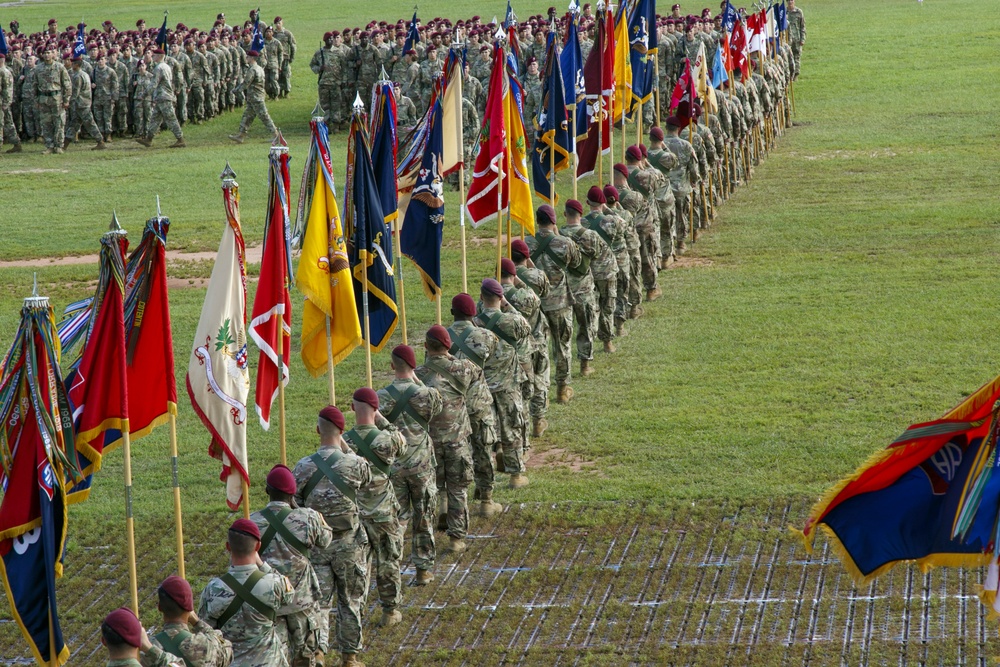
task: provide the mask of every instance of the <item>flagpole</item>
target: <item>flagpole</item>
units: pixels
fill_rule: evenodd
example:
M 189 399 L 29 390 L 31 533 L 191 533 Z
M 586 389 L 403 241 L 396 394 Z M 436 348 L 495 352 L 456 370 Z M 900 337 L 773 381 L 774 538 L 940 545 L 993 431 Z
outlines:
M 614 152 L 613 148 L 614 138 L 614 105 L 616 93 L 616 85 L 612 85 L 612 93 L 609 97 L 609 157 L 609 166 L 610 182 L 613 182 L 613 158 Z M 598 186 L 603 179 L 603 173 L 598 171 Z M 624 113 L 622 119 L 622 126 L 625 127 Z
M 406 314 L 405 295 L 400 245 L 401 225 L 398 214 L 393 222 L 395 229 L 394 235 L 395 239 L 396 257 L 395 257 L 398 275 L 398 281 L 400 296 L 400 305 L 402 324 L 402 340 L 404 345 L 408 344 L 408 338 Z
M 661 99 L 658 56 L 654 60 L 654 75 L 656 78 L 656 85 L 654 90 L 655 94 L 656 118 L 657 126 L 662 128 L 661 121 L 661 111 L 660 109 Z
M 249 485 L 245 478 L 241 480 L 242 486 L 243 501 L 242 504 L 244 518 L 249 519 L 250 517 Z
M 329 399 L 330 405 L 335 405 L 336 401 L 335 386 L 335 380 L 332 344 L 331 318 L 326 316 L 325 321 L 326 329 L 327 349 L 328 357 L 327 364 L 329 379 Z
M 276 364 L 278 371 L 279 432 L 280 461 L 281 465 L 287 465 L 287 450 L 285 396 L 285 372 L 284 353 L 285 345 L 284 314 L 280 313 L 277 318 L 277 337 Z M 268 153 L 277 161 L 281 160 L 280 155 L 288 153 L 288 147 L 279 133 Z M 288 293 L 288 285 L 284 280 L 280 280 L 280 273 L 278 287 L 279 293 Z M 284 187 L 279 176 L 279 182 L 277 187 Z
M 127 420 L 123 420 L 122 429 L 122 435 L 124 466 L 124 475 L 126 502 L 126 531 L 131 602 L 131 608 L 138 617 L 139 612 L 137 583 L 136 562 L 132 497 L 132 480 L 129 426 Z
M 694 216 L 694 192 L 693 188 L 690 195 L 689 210 L 689 223 L 691 226 L 691 240 L 693 244 L 697 239 L 697 231 Z M 688 124 L 689 134 L 689 142 L 693 147 L 693 127 L 690 119 Z M 692 101 L 692 107 L 693 105 L 693 99 Z M 693 110 L 691 112 L 693 116 Z
M 573 198 L 578 199 L 578 179 L 576 176 L 578 169 L 578 141 L 576 131 L 577 133 L 577 105 L 575 102 L 572 108 L 572 114 L 573 150 L 573 168 L 574 178 L 572 179 L 573 183 Z
M 442 306 L 441 302 L 442 298 L 442 294 L 439 289 L 436 294 L 436 323 L 441 326 L 442 322 Z
M 503 242 L 502 238 L 503 224 L 503 218 L 501 213 L 502 205 L 502 183 L 503 173 L 502 166 L 498 160 L 497 165 L 497 238 L 496 275 L 498 282 L 501 277 L 501 270 L 500 266 L 502 258 L 502 252 Z
M 553 134 L 553 143 L 549 147 L 549 166 L 550 170 L 549 174 L 550 186 L 550 195 L 549 199 L 550 205 L 554 208 L 556 205 L 555 178 L 555 171 L 554 167 L 555 163 L 554 151 L 555 137 Z
M 467 255 L 466 232 L 465 218 L 466 210 L 466 193 L 464 180 L 465 168 L 463 162 L 459 172 L 461 205 L 460 206 L 460 224 L 461 246 L 462 284 L 462 291 L 468 293 L 467 276 Z M 439 304 L 438 324 L 441 324 L 440 309 Z M 440 292 L 439 294 L 439 303 L 440 301 Z
M 175 517 L 175 527 L 178 575 L 182 578 L 186 578 L 185 573 L 185 563 L 183 529 L 178 466 L 178 459 L 176 415 L 172 410 L 169 414 L 170 440 L 170 452 L 171 456 L 173 493 Z
M 59 667 L 58 656 L 56 650 L 54 631 L 54 624 L 51 603 L 47 605 L 48 615 L 49 641 L 50 658 L 49 662 L 52 667 Z

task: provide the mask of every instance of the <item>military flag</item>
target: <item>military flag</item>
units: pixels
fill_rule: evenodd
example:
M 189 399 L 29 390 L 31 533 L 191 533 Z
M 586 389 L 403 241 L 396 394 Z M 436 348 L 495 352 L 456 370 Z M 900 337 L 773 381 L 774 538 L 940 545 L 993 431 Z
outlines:
M 682 121 L 681 128 L 685 127 L 694 117 L 694 105 L 698 99 L 695 79 L 690 59 L 685 59 L 684 70 L 676 85 L 672 94 L 670 108 L 678 118 Z
M 742 21 L 738 21 L 735 25 L 729 41 L 729 51 L 731 62 L 731 66 L 730 71 L 740 70 L 744 82 L 749 75 L 749 61 L 747 47 L 747 37 L 745 28 Z
M 87 55 L 86 42 L 85 24 L 81 22 L 78 26 L 73 48 L 73 58 L 82 58 Z
M 997 402 L 1000 397 L 1000 378 L 995 378 L 938 420 L 911 425 L 885 449 L 877 453 L 849 477 L 838 483 L 814 506 L 802 532 L 807 548 L 811 548 L 817 529 L 827 534 L 848 571 L 859 582 L 869 582 L 901 563 L 914 563 L 924 568 L 939 565 L 982 565 L 988 558 L 982 554 L 995 536 L 998 489 L 989 483 L 979 497 L 965 493 L 976 488 L 980 473 L 995 460 Z
M 60 370 L 60 348 L 52 310 L 45 298 L 33 297 L 25 300 L 20 325 L 12 345 L 3 361 L 0 379 L 0 487 L 3 491 L 0 507 L 0 573 L 12 614 L 38 665 L 61 665 L 68 662 L 70 653 L 64 642 L 57 605 L 55 579 L 62 575 L 62 556 L 67 533 L 66 494 L 67 479 L 76 475 L 73 431 L 71 425 L 69 404 Z
M 246 444 L 247 399 L 250 385 L 247 367 L 248 354 L 246 340 L 246 270 L 245 245 L 240 224 L 238 185 L 228 164 L 223 176 L 223 197 L 227 219 L 196 332 L 186 378 L 187 391 L 194 410 L 211 435 L 209 454 L 222 462 L 221 481 L 226 483 L 227 504 L 234 512 L 243 501 L 243 484 L 249 485 Z
M 444 217 L 443 180 L 442 172 L 443 154 L 443 116 L 441 100 L 436 100 L 432 108 L 430 133 L 422 164 L 406 210 L 404 221 L 400 234 L 401 253 L 412 260 L 421 276 L 424 293 L 432 300 L 436 300 L 441 293 L 441 248 Z
M 347 214 L 345 232 L 351 240 L 350 255 L 358 313 L 362 316 L 361 329 L 371 352 L 378 352 L 387 344 L 398 323 L 393 266 L 393 253 L 391 232 L 386 225 L 382 209 L 378 183 L 375 178 L 368 135 L 360 113 L 353 114 L 348 144 L 348 178 L 346 202 Z
M 726 67 L 726 63 L 723 54 L 722 43 L 717 45 L 716 53 L 713 61 L 711 83 L 713 88 L 720 88 L 724 83 L 728 82 L 729 78 Z
M 534 215 L 529 178 L 527 135 L 524 123 L 524 92 L 514 72 L 510 71 L 508 62 L 507 82 L 504 89 L 504 119 L 506 140 L 508 205 L 512 221 L 522 226 L 527 234 L 534 235 Z
M 463 92 L 463 63 L 454 49 L 450 49 L 444 65 L 445 85 L 443 96 L 441 128 L 443 145 L 442 170 L 441 174 L 444 178 L 464 166 L 464 162 Z M 432 111 L 429 117 L 433 117 Z
M 492 69 L 483 121 L 472 179 L 468 193 L 466 207 L 473 225 L 477 227 L 501 214 L 507 207 L 508 188 L 506 167 L 508 143 L 506 133 L 505 113 L 507 77 L 507 71 L 503 64 L 503 53 L 499 44 L 495 44 Z
M 417 10 L 414 10 L 413 16 L 409 25 L 407 35 L 404 42 L 403 50 L 403 54 L 407 53 L 410 49 L 415 49 L 415 45 L 421 41 L 418 28 Z
M 571 9 L 564 39 L 564 46 L 559 58 L 568 116 L 572 126 L 574 117 L 573 110 L 575 109 L 575 124 L 570 130 L 574 148 L 572 152 L 576 152 L 578 144 L 586 139 L 589 126 L 589 120 L 587 109 L 585 81 L 583 71 L 584 64 L 579 37 L 579 12 Z
M 555 31 L 550 31 L 547 36 L 546 56 L 543 77 L 542 103 L 535 123 L 536 139 L 533 144 L 531 154 L 532 176 L 536 195 L 547 201 L 554 201 L 551 181 L 555 173 L 571 167 L 570 157 L 573 145 L 566 108 L 559 56 L 557 49 Z
M 371 139 L 371 158 L 382 210 L 385 222 L 391 230 L 392 223 L 398 216 L 398 202 L 396 172 L 397 146 L 396 124 L 397 110 L 391 81 L 383 80 L 376 83 L 372 98 L 371 113 L 369 117 L 369 135 Z
M 616 123 L 632 108 L 633 74 L 631 60 L 631 54 L 629 20 L 626 12 L 627 2 L 621 2 L 615 19 L 614 38 L 615 45 L 614 68 L 614 96 L 612 124 Z
M 610 153 L 610 120 L 607 107 L 609 98 L 614 92 L 614 54 L 613 35 L 608 25 L 612 18 L 609 11 L 597 11 L 596 37 L 584 68 L 584 75 L 588 107 L 589 123 L 587 138 L 579 150 L 579 163 L 577 167 L 577 179 L 593 174 L 596 168 L 598 154 Z
M 4 31 L 0 28 L 0 54 L 7 55 L 9 54 L 9 49 L 7 41 L 5 35 Z
M 166 50 L 168 39 L 167 16 L 167 12 L 164 12 L 164 16 L 162 24 L 155 39 L 155 43 L 162 49 Z
M 302 320 L 301 354 L 304 365 L 312 376 L 317 377 L 326 372 L 330 353 L 334 365 L 346 358 L 361 342 L 361 333 L 342 222 L 336 197 L 327 126 L 321 117 L 311 120 L 312 142 L 310 152 L 306 162 L 304 182 L 312 187 L 307 217 L 296 237 L 301 239 L 301 252 L 295 284 L 305 296 Z M 329 322 L 329 343 L 327 339 L 327 322 Z
M 726 0 L 722 12 L 722 26 L 725 33 L 732 33 L 735 25 L 739 20 L 739 15 L 735 7 L 731 4 L 730 0 Z
M 709 113 L 717 113 L 718 109 L 718 103 L 715 95 L 715 91 L 709 76 L 709 71 L 704 44 L 700 44 L 696 55 L 695 62 L 691 65 L 692 77 L 695 82 L 698 99 L 703 100 L 705 107 L 705 111 Z
M 746 22 L 746 28 L 749 32 L 747 51 L 748 53 L 761 52 L 763 56 L 766 56 L 767 50 L 767 10 L 762 10 L 748 16 Z
M 254 14 L 251 46 L 250 50 L 254 50 L 263 53 L 265 44 L 263 33 L 260 27 L 260 23 L 259 19 L 260 15 L 260 9 L 258 8 Z
M 269 156 L 269 191 L 260 274 L 249 326 L 248 333 L 259 349 L 255 394 L 255 407 L 262 427 L 268 431 L 273 402 L 278 396 L 279 382 L 287 387 L 289 379 L 290 342 L 292 313 L 289 291 L 291 276 L 290 222 L 289 203 L 290 181 L 287 146 L 272 147 Z
M 651 99 L 656 82 L 655 62 L 658 46 L 655 0 L 639 0 L 629 17 L 628 29 L 632 78 L 632 105 L 643 104 Z

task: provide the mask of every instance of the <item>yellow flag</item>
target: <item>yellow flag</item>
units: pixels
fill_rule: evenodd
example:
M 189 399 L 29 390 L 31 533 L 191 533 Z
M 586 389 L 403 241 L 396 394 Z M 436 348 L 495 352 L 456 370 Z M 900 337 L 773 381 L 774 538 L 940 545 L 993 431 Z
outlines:
M 529 178 L 527 154 L 527 141 L 524 127 L 511 86 L 507 86 L 504 111 L 504 121 L 506 128 L 508 163 L 509 203 L 511 219 L 522 227 L 527 235 L 535 235 L 533 205 Z
M 623 114 L 629 111 L 629 106 L 632 101 L 632 74 L 630 56 L 630 47 L 626 14 L 623 9 L 619 14 L 614 32 L 615 46 L 614 62 L 615 92 L 614 98 L 613 123 L 619 122 Z
M 316 181 L 303 242 L 296 280 L 297 287 L 305 296 L 301 342 L 301 355 L 306 368 L 315 378 L 326 372 L 329 355 L 332 351 L 333 364 L 340 363 L 361 341 L 361 332 L 341 218 L 334 193 L 326 179 L 322 160 L 317 160 Z M 327 321 L 330 317 L 330 345 L 327 341 Z
M 710 75 L 704 45 L 700 45 L 696 56 L 695 61 L 692 65 L 692 75 L 695 80 L 699 98 L 704 101 L 704 112 L 714 114 L 718 113 L 718 102 L 715 94 L 715 90 L 711 83 Z

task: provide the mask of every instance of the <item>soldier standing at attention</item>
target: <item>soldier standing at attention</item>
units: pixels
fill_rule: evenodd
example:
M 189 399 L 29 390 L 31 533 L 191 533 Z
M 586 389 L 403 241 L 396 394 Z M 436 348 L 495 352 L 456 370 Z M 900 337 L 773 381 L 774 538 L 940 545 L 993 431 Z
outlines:
M 274 629 L 277 611 L 293 601 L 294 592 L 288 579 L 262 560 L 259 554 L 261 536 L 257 525 L 249 519 L 238 519 L 229 529 L 226 547 L 230 555 L 231 564 L 226 574 L 212 579 L 202 592 L 198 615 L 212 627 L 220 630 L 232 644 L 234 653 L 233 667 L 288 667 L 287 651 Z
M 624 326 L 625 322 L 628 318 L 631 275 L 631 251 L 632 237 L 635 237 L 635 243 L 638 244 L 638 238 L 632 220 L 632 215 L 619 204 L 619 191 L 614 185 L 606 185 L 603 189 L 606 202 L 604 213 L 616 219 L 622 239 L 620 246 L 613 248 L 618 268 L 616 285 L 617 289 L 617 296 L 614 314 L 615 330 L 615 337 L 622 337 L 627 335 Z
M 114 107 L 115 101 L 118 97 L 119 82 L 116 71 L 107 65 L 107 54 L 102 50 L 98 55 L 97 65 L 94 69 L 92 80 L 93 88 L 93 108 L 94 118 L 99 130 L 103 135 L 105 143 L 111 143 L 113 127 Z
M 501 281 L 505 299 L 527 322 L 531 333 L 517 345 L 518 359 L 522 369 L 521 394 L 522 405 L 526 412 L 535 416 L 530 410 L 535 385 L 534 372 L 535 355 L 537 350 L 536 330 L 544 319 L 541 314 L 539 296 L 517 276 L 518 270 L 513 260 L 509 258 L 501 258 Z M 531 447 L 526 434 L 523 446 L 526 452 Z M 547 287 L 544 275 L 539 272 L 543 281 L 542 287 Z M 512 241 L 511 255 L 515 254 Z
M 569 267 L 577 267 L 581 262 L 580 252 L 575 243 L 559 235 L 556 225 L 556 213 L 550 205 L 544 203 L 536 211 L 536 234 L 525 239 L 535 266 L 546 274 L 550 287 L 548 295 L 542 298 L 542 310 L 548 321 L 552 342 L 552 359 L 555 363 L 557 388 L 557 402 L 564 404 L 573 398 L 573 391 L 569 385 L 571 378 L 570 360 L 573 331 L 572 297 L 566 272 Z
M 273 23 L 274 38 L 282 44 L 283 50 L 278 81 L 279 92 L 279 96 L 283 98 L 287 97 L 290 93 L 291 69 L 291 65 L 294 61 L 297 50 L 297 44 L 293 34 L 283 26 L 283 21 L 281 16 L 276 16 Z
M 787 11 L 787 19 L 791 50 L 792 60 L 792 81 L 796 80 L 800 71 L 800 62 L 801 52 L 806 40 L 806 27 L 803 14 L 802 9 L 796 6 L 795 0 L 788 0 Z
M 342 412 L 334 406 L 327 406 L 318 414 L 317 429 L 320 441 L 318 451 L 300 460 L 293 469 L 297 484 L 296 501 L 298 505 L 315 509 L 321 513 L 333 532 L 332 541 L 327 549 L 312 549 L 309 556 L 317 575 L 322 593 L 319 623 L 319 653 L 330 653 L 330 617 L 332 610 L 336 615 L 336 638 L 334 644 L 342 656 L 343 667 L 365 667 L 356 657 L 363 650 L 362 609 L 367 591 L 367 572 L 368 544 L 366 532 L 361 525 L 356 497 L 360 488 L 372 482 L 371 464 L 353 453 L 341 438 L 346 424 Z
M 152 146 L 152 140 L 158 132 L 161 124 L 165 123 L 177 139 L 169 148 L 178 148 L 186 146 L 181 129 L 174 110 L 175 98 L 173 87 L 173 74 L 169 65 L 164 62 L 165 52 L 160 48 L 155 48 L 152 57 L 154 64 L 152 101 L 151 114 L 146 136 L 137 136 L 136 141 L 147 147 Z
M 629 255 L 629 265 L 628 300 L 629 306 L 628 319 L 635 319 L 642 315 L 642 295 L 640 289 L 642 285 L 642 244 L 635 220 L 637 216 L 650 215 L 648 199 L 643 197 L 637 192 L 631 189 L 628 181 L 629 177 L 629 169 L 625 164 L 617 163 L 614 167 L 614 186 L 619 193 L 618 205 L 627 216 L 631 229 L 627 238 L 627 247 Z
M 390 480 L 391 467 L 406 448 L 405 438 L 379 411 L 379 400 L 375 391 L 367 387 L 362 387 L 353 393 L 352 408 L 356 416 L 355 427 L 343 435 L 344 439 L 355 452 L 371 464 L 371 482 L 360 489 L 357 495 L 359 511 L 371 545 L 370 558 L 374 572 L 383 613 L 378 625 L 385 626 L 398 624 L 402 617 L 398 609 L 401 599 L 401 578 L 400 563 L 402 554 L 403 536 L 398 519 L 398 504 Z
M 15 78 L 12 72 L 6 65 L 6 54 L 0 53 L 0 146 L 5 141 L 14 145 L 6 152 L 11 153 L 21 152 L 20 139 L 13 119 L 12 108 L 14 104 Z
M 391 367 L 395 375 L 393 382 L 377 392 L 380 408 L 387 420 L 395 425 L 406 441 L 406 448 L 391 466 L 390 478 L 399 507 L 398 514 L 401 535 L 405 534 L 407 523 L 413 522 L 411 558 L 418 572 L 432 570 L 435 562 L 434 524 L 435 498 L 437 493 L 434 446 L 429 435 L 430 424 L 442 410 L 442 396 L 436 388 L 425 386 L 416 376 L 414 371 L 417 366 L 414 350 L 409 345 L 399 345 L 392 350 Z
M 139 60 L 136 66 L 134 93 L 134 109 L 133 114 L 135 134 L 142 138 L 150 132 L 149 125 L 152 113 L 151 109 L 153 86 L 153 76 L 147 70 L 147 66 L 144 60 Z
M 533 347 L 532 356 L 532 372 L 530 394 L 527 399 L 533 424 L 532 437 L 541 437 L 549 425 L 546 419 L 550 378 L 549 339 L 549 323 L 542 310 L 542 303 L 548 297 L 550 288 L 547 275 L 539 269 L 529 265 L 530 251 L 526 242 L 520 239 L 514 239 L 511 244 L 512 256 L 517 278 L 539 298 L 537 311 L 531 310 L 527 297 L 512 299 L 505 284 L 505 292 L 508 298 L 525 316 L 532 328 Z M 523 302 L 529 313 L 517 306 L 518 302 Z
M 232 135 L 229 138 L 237 143 L 243 143 L 247 135 L 249 129 L 255 118 L 260 117 L 261 121 L 273 139 L 277 134 L 277 130 L 267 110 L 265 103 L 265 73 L 258 63 L 259 52 L 251 50 L 247 54 L 247 66 L 243 73 L 243 81 L 240 86 L 241 90 L 245 93 L 245 105 L 238 134 Z
M 232 644 L 223 637 L 221 632 L 211 627 L 194 613 L 192 590 L 189 583 L 181 577 L 171 575 L 161 583 L 157 591 L 158 599 L 158 608 L 164 618 L 161 632 L 151 638 L 152 645 L 180 658 L 187 667 L 228 667 L 233 659 Z M 153 667 L 158 664 L 153 652 L 147 652 L 140 661 L 144 667 Z
M 267 564 L 289 579 L 295 594 L 289 604 L 279 609 L 275 625 L 278 636 L 286 646 L 290 665 L 294 667 L 312 667 L 323 662 L 318 640 L 319 626 L 319 604 L 322 594 L 319 581 L 308 557 L 312 549 L 326 549 L 332 541 L 332 531 L 320 513 L 310 508 L 293 506 L 293 498 L 297 489 L 295 477 L 287 467 L 280 464 L 272 468 L 266 479 L 266 491 L 270 501 L 264 509 L 251 515 L 251 519 L 261 532 L 260 556 Z
M 63 144 L 65 137 L 65 120 L 63 112 L 69 108 L 72 86 L 69 74 L 64 65 L 56 60 L 56 45 L 50 42 L 43 52 L 43 62 L 35 67 L 34 91 L 37 102 L 40 127 L 46 148 L 43 154 L 63 153 Z
M 667 136 L 664 141 L 664 147 L 675 155 L 676 161 L 674 168 L 670 170 L 669 175 L 675 201 L 675 218 L 678 255 L 685 250 L 685 242 L 688 226 L 694 222 L 689 219 L 691 196 L 694 184 L 698 182 L 699 176 L 697 157 L 694 148 L 690 142 L 679 136 L 681 121 L 675 116 L 671 116 L 666 119 L 667 131 Z
M 651 143 L 647 156 L 647 162 L 660 174 L 654 192 L 654 197 L 659 214 L 660 224 L 659 246 L 661 259 L 659 269 L 665 269 L 671 260 L 676 259 L 675 249 L 679 250 L 685 240 L 675 238 L 676 226 L 674 221 L 676 210 L 673 192 L 669 178 L 670 171 L 677 165 L 676 155 L 663 147 L 664 133 L 660 127 L 652 127 L 649 134 Z
M 277 98 L 280 92 L 279 79 L 282 61 L 285 57 L 283 44 L 275 38 L 273 27 L 268 26 L 264 31 L 264 49 L 265 89 L 268 98 L 272 100 Z
M 152 644 L 138 619 L 130 609 L 123 607 L 111 612 L 105 618 L 101 626 L 101 643 L 108 649 L 108 658 L 107 667 L 141 667 L 145 665 L 152 667 L 173 667 L 184 663 L 176 656 L 165 652 Z M 141 652 L 145 661 L 141 663 L 138 659 Z
M 593 359 L 593 341 L 596 337 L 598 326 L 598 310 L 593 277 L 589 267 L 602 252 L 603 242 L 597 234 L 582 226 L 581 222 L 583 207 L 579 201 L 571 199 L 566 202 L 564 213 L 566 224 L 560 231 L 561 235 L 575 243 L 580 252 L 580 262 L 575 266 L 568 266 L 567 274 L 569 286 L 573 301 L 573 311 L 576 327 L 577 356 L 580 360 L 580 372 L 585 378 L 594 372 L 591 363 Z
M 337 47 L 337 43 L 340 39 L 339 33 L 334 31 L 325 33 L 323 45 L 314 55 L 310 63 L 310 68 L 318 77 L 318 95 L 319 103 L 325 114 L 326 123 L 331 131 L 339 130 L 344 122 L 344 106 L 342 100 L 343 54 Z
M 94 120 L 92 109 L 93 92 L 90 78 L 82 66 L 84 61 L 79 55 L 72 59 L 72 71 L 70 75 L 72 83 L 72 93 L 69 119 L 66 129 L 66 134 L 63 149 L 67 148 L 70 143 L 74 141 L 78 131 L 82 129 L 86 130 L 90 137 L 97 142 L 91 150 L 104 150 L 106 147 L 103 136 Z
M 598 339 L 602 341 L 605 353 L 613 353 L 615 349 L 612 340 L 615 335 L 614 318 L 618 295 L 617 284 L 618 272 L 617 253 L 625 248 L 624 236 L 616 219 L 603 213 L 607 202 L 602 187 L 595 185 L 588 190 L 587 203 L 590 210 L 582 220 L 582 226 L 596 233 L 603 243 L 590 268 L 594 281 L 598 310 Z

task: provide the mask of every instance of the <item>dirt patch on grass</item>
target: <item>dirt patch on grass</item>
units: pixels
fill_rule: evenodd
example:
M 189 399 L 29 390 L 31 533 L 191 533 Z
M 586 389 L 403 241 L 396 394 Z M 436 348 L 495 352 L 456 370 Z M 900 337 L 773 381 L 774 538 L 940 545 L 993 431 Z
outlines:
M 668 266 L 668 269 L 680 269 L 706 267 L 713 266 L 714 262 L 710 259 L 702 257 L 695 257 L 683 256 L 678 258 Z
M 539 451 L 532 450 L 531 455 L 525 465 L 529 469 L 554 468 L 565 468 L 573 472 L 594 471 L 597 462 L 588 460 L 563 448 L 554 447 Z
M 5 170 L 1 173 L 9 175 L 29 175 L 49 173 L 69 173 L 69 169 L 54 169 L 32 168 L 33 169 L 10 170 Z M 0 7 L 6 6 L 1 4 L 0 3 Z
M 0 261 L 0 268 L 27 268 L 42 265 L 77 265 L 96 264 L 100 261 L 98 253 L 85 255 L 11 260 Z M 213 261 L 217 255 L 216 251 L 189 252 L 175 251 L 167 251 L 168 262 L 186 262 Z M 254 247 L 247 247 L 246 252 L 246 260 L 248 264 L 260 263 L 262 256 L 262 245 Z

